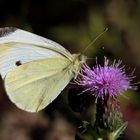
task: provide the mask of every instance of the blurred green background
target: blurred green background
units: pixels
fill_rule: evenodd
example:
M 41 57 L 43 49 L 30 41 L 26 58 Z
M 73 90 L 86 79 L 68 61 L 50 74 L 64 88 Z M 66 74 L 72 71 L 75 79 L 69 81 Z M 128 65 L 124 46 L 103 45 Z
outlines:
M 106 56 L 112 60 L 115 59 L 121 59 L 125 65 L 128 73 L 132 71 L 136 67 L 135 77 L 134 83 L 140 80 L 140 27 L 140 0 L 10 0 L 0 0 L 0 27 L 12 26 L 24 29 L 53 40 L 61 44 L 72 53 L 76 53 L 80 52 L 98 35 L 103 32 L 106 27 L 109 30 L 93 44 L 85 53 L 89 58 L 88 62 L 91 66 L 95 64 L 95 57 L 97 56 L 100 61 L 103 61 L 104 56 Z M 76 126 L 78 125 L 78 121 L 83 118 L 81 117 L 81 113 L 72 111 L 67 102 L 63 101 L 64 97 L 60 95 L 53 103 L 53 104 L 46 108 L 44 112 L 36 114 L 27 113 L 16 108 L 9 100 L 4 91 L 2 84 L 1 83 L 0 94 L 0 140 L 75 140 L 82 139 L 81 135 L 76 133 Z M 129 124 L 127 129 L 120 139 L 125 140 L 140 140 L 140 99 L 139 88 L 136 92 L 129 91 L 125 94 L 129 98 L 120 97 L 121 110 L 124 114 L 124 120 L 128 121 Z M 68 131 L 61 134 L 58 128 L 54 128 L 58 126 L 60 121 L 62 127 L 64 124 L 64 131 Z M 81 112 L 83 116 L 88 116 L 85 112 Z M 68 93 L 68 88 L 63 94 Z M 55 110 L 59 110 L 59 113 Z

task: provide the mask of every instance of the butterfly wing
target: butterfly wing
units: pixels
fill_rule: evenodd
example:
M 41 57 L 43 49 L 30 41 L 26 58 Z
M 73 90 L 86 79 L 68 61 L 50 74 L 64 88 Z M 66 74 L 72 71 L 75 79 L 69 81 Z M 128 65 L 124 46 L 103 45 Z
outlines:
M 47 58 L 49 59 L 44 59 L 31 62 L 27 63 L 16 68 L 7 74 L 6 78 L 5 79 L 5 87 L 8 95 L 12 102 L 13 102 L 20 108 L 27 111 L 32 112 L 36 112 L 44 108 L 45 107 L 55 99 L 69 82 L 74 75 L 70 69 L 72 62 L 65 58 Z
M 5 27 L 7 28 L 0 28 L 0 37 L 1 35 L 0 42 L 0 72 L 2 76 L 3 79 L 8 72 L 16 67 L 16 62 L 20 62 L 22 64 L 35 60 L 47 58 L 53 58 L 60 57 L 64 58 L 65 57 L 71 60 L 72 60 L 72 55 L 64 48 L 60 45 L 50 40 L 34 34 L 20 29 L 9 27 Z

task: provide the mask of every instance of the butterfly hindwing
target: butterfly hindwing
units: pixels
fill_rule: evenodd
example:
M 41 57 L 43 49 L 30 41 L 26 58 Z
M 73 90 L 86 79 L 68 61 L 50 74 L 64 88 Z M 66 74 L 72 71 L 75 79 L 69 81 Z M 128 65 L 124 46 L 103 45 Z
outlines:
M 68 68 L 71 64 L 71 63 L 68 59 L 62 58 L 57 59 L 53 58 L 48 59 L 40 60 L 39 60 L 27 63 L 16 68 L 7 74 L 6 78 L 5 79 L 5 87 L 8 95 L 12 102 L 13 102 L 20 108 L 27 111 L 32 112 L 36 112 L 42 109 L 54 100 L 60 93 L 73 77 L 74 76 L 71 69 Z

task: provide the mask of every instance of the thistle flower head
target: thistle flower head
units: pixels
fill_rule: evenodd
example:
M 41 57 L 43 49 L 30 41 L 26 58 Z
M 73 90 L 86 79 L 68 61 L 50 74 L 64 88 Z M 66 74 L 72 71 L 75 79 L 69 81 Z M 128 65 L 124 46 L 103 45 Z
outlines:
M 92 94 L 97 98 L 101 98 L 103 99 L 108 96 L 111 97 L 116 97 L 119 93 L 121 96 L 124 92 L 125 91 L 129 89 L 134 89 L 137 87 L 132 86 L 131 82 L 133 78 L 134 78 L 133 73 L 130 75 L 126 75 L 125 71 L 124 66 L 120 67 L 121 61 L 116 62 L 116 60 L 115 59 L 112 65 L 109 65 L 109 61 L 105 56 L 104 61 L 104 66 L 102 66 L 96 63 L 96 67 L 95 65 L 92 69 L 86 65 L 83 66 L 83 70 L 82 70 L 80 78 L 78 78 L 76 82 L 83 87 L 84 87 L 85 90 L 83 92 L 89 91 Z

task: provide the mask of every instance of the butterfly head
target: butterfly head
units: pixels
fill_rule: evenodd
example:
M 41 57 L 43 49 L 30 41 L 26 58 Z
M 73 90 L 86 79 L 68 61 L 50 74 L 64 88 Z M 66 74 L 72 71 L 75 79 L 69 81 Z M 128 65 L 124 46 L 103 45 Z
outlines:
M 79 54 L 79 60 L 81 64 L 85 63 L 87 59 L 87 58 L 88 57 L 83 54 Z
M 73 54 L 73 63 L 76 65 L 80 65 L 84 63 L 86 63 L 87 58 L 88 57 L 83 54 Z

